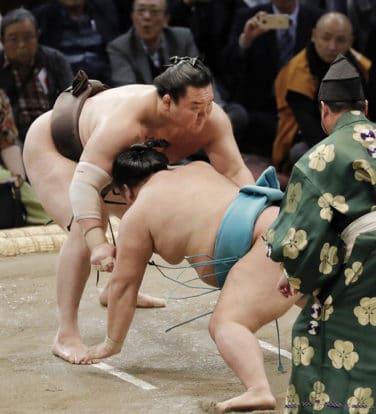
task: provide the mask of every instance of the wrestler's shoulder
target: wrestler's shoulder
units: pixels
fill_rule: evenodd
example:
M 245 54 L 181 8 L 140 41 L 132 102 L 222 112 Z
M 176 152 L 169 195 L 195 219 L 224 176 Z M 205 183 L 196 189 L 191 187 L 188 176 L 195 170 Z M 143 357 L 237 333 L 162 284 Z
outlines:
M 103 94 L 98 94 L 106 97 L 110 96 L 117 97 L 126 98 L 128 97 L 132 99 L 136 97 L 147 96 L 155 93 L 156 89 L 154 85 L 144 84 L 131 84 L 110 88 L 104 91 Z

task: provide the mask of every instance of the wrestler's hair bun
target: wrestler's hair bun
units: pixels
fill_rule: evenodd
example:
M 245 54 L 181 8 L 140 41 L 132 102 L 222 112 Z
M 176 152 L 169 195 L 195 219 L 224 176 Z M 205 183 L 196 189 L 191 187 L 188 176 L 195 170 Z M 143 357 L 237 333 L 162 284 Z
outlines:
M 130 149 L 141 152 L 152 148 L 165 148 L 169 146 L 169 142 L 163 139 L 155 139 L 151 138 L 142 143 L 137 143 L 130 146 Z

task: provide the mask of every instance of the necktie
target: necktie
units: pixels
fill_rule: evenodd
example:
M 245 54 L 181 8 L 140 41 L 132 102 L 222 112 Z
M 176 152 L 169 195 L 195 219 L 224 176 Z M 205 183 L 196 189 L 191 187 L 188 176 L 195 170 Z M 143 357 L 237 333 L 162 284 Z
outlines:
M 294 43 L 293 38 L 291 32 L 291 22 L 289 28 L 282 31 L 282 34 L 280 38 L 279 45 L 279 49 L 280 67 L 284 66 L 293 56 L 294 54 Z

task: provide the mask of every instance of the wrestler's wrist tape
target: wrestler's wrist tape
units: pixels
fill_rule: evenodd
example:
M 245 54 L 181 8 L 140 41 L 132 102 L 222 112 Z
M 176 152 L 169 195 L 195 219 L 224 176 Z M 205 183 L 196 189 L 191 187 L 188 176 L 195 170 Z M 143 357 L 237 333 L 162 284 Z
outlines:
M 115 341 L 111 339 L 107 334 L 103 343 L 113 352 L 117 353 L 121 351 L 123 344 L 124 341 Z
M 70 186 L 69 193 L 72 208 L 75 221 L 88 218 L 92 218 L 100 220 L 102 216 L 100 196 L 101 190 L 112 181 L 111 177 L 108 173 L 98 166 L 88 162 L 80 161 L 77 166 Z
M 85 234 L 85 236 L 86 242 L 91 252 L 96 246 L 97 246 L 101 244 L 108 243 L 104 231 L 102 227 L 96 227 L 89 229 Z

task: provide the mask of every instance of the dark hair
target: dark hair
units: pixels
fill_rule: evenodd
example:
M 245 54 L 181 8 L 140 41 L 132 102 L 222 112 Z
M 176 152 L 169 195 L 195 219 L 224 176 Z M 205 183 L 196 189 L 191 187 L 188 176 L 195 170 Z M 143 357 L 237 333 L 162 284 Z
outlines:
M 156 147 L 165 148 L 169 146 L 168 142 L 164 140 L 149 139 L 143 143 L 131 145 L 130 147 L 117 155 L 113 162 L 112 170 L 113 182 L 116 187 L 120 188 L 125 184 L 131 188 L 132 188 L 141 183 L 142 181 L 158 171 L 167 169 L 169 161 L 165 154 L 155 149 Z
M 175 102 L 178 102 L 180 97 L 185 96 L 187 87 L 190 86 L 197 88 L 202 88 L 211 84 L 213 80 L 211 72 L 198 57 L 181 57 L 175 56 L 170 58 L 171 65 L 168 65 L 166 70 L 159 75 L 154 80 L 154 84 L 157 89 L 158 95 L 162 98 L 165 94 L 169 94 Z
M 1 24 L 1 37 L 3 40 L 7 27 L 13 24 L 22 22 L 26 21 L 30 21 L 34 26 L 36 31 L 38 32 L 38 25 L 36 20 L 34 16 L 31 12 L 21 6 L 20 8 L 14 9 L 5 14 L 2 19 Z
M 330 109 L 333 113 L 339 113 L 345 111 L 357 110 L 363 112 L 364 112 L 365 108 L 365 101 L 363 100 L 357 100 L 355 101 L 346 101 L 332 102 L 324 101 L 325 103 Z

